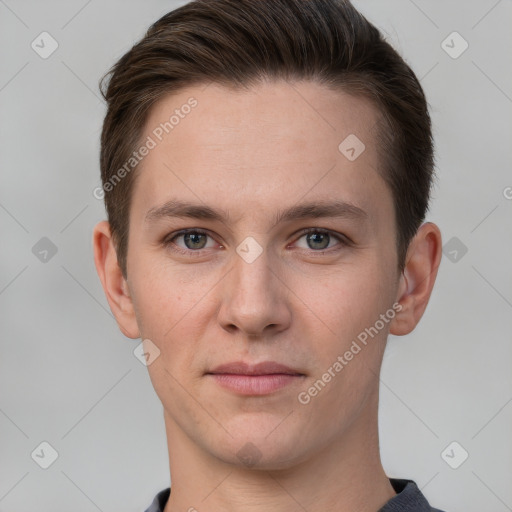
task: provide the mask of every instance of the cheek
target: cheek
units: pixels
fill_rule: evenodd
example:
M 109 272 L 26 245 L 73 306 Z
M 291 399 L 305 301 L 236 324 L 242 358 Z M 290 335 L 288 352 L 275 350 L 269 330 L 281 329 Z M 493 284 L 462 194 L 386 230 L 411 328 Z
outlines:
M 389 274 L 384 271 L 377 258 L 369 257 L 360 267 L 355 265 L 333 272 L 330 279 L 322 281 L 321 287 L 312 295 L 311 289 L 305 286 L 300 293 L 305 294 L 308 288 L 310 291 L 307 302 L 307 324 L 316 326 L 311 332 L 310 349 L 314 355 L 315 361 L 312 377 L 304 388 L 305 393 L 312 397 L 310 407 L 329 412 L 334 430 L 351 416 L 375 388 L 384 349 L 386 336 L 391 320 L 381 325 L 380 316 L 392 307 L 392 292 Z M 379 329 L 374 330 L 377 320 Z
M 195 323 L 190 321 L 191 316 L 196 316 L 207 301 L 208 292 L 212 290 L 218 278 L 206 269 L 202 271 L 193 265 L 178 269 L 167 261 L 159 258 L 152 258 L 148 256 L 145 263 L 141 263 L 137 269 L 134 268 L 133 277 L 135 296 L 134 304 L 142 325 L 141 334 L 149 338 L 153 337 L 164 342 L 173 336 L 185 323 L 188 328 L 194 329 Z
M 208 347 L 203 343 L 214 327 L 216 306 L 216 287 L 221 281 L 223 273 L 204 265 L 183 265 L 179 268 L 168 261 L 147 257 L 147 264 L 142 265 L 134 272 L 135 294 L 136 298 L 134 302 L 141 336 L 150 339 L 160 350 L 159 358 L 148 369 L 154 388 L 162 401 L 181 401 L 179 383 L 193 386 L 196 379 L 200 381 L 204 368 L 204 360 Z
M 180 384 L 187 381 L 189 385 L 196 374 L 194 370 L 197 366 L 197 356 L 200 351 L 198 346 L 211 316 L 207 309 L 210 305 L 207 292 L 214 286 L 216 279 L 195 275 L 188 270 L 177 271 L 174 266 L 159 264 L 156 257 L 150 262 L 148 257 L 148 265 L 142 265 L 133 272 L 134 304 L 142 338 L 149 339 L 160 349 L 159 357 L 148 367 L 149 375 L 156 393 L 164 404 L 169 408 L 177 406 L 186 407 L 187 399 Z M 193 409 L 188 414 L 193 415 Z
M 370 255 L 357 263 L 342 266 L 323 276 L 319 280 L 318 276 L 297 277 L 293 287 L 294 291 L 305 303 L 307 317 L 317 324 L 319 335 L 322 331 L 327 338 L 337 340 L 329 351 L 333 349 L 340 350 L 366 328 L 374 324 L 380 314 L 385 312 L 391 306 L 390 301 L 393 296 L 389 276 L 376 259 Z M 330 343 L 320 344 L 326 351 Z

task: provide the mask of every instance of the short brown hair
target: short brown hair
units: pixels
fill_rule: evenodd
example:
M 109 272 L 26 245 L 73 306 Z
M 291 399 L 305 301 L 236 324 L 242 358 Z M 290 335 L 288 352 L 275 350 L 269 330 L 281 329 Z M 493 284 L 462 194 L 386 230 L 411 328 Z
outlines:
M 123 56 L 100 81 L 100 88 L 108 106 L 102 130 L 100 162 L 105 204 L 120 267 L 126 279 L 130 203 L 136 172 L 123 173 L 123 178 L 112 185 L 112 180 L 139 144 L 150 108 L 165 95 L 188 86 L 212 82 L 233 87 L 247 87 L 264 79 L 313 80 L 332 88 L 368 97 L 375 103 L 382 117 L 378 133 L 383 178 L 390 188 L 394 200 L 397 237 L 398 268 L 403 271 L 408 245 L 427 213 L 434 172 L 434 159 L 430 117 L 422 88 L 413 71 L 383 37 L 379 31 L 346 0 L 195 0 L 166 14 L 151 26 L 144 37 Z

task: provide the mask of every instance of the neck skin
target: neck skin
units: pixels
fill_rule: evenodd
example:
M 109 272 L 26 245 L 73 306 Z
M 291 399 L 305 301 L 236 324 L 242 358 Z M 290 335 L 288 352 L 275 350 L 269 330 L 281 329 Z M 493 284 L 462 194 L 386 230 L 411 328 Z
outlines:
M 195 511 L 201 512 L 293 512 L 306 510 L 310 512 L 376 512 L 396 494 L 383 469 L 380 458 L 378 435 L 378 387 L 364 404 L 360 414 L 339 439 L 301 464 L 286 470 L 270 471 L 253 470 L 227 464 L 205 452 L 193 442 L 164 411 L 169 455 L 171 479 L 171 495 L 163 512 Z

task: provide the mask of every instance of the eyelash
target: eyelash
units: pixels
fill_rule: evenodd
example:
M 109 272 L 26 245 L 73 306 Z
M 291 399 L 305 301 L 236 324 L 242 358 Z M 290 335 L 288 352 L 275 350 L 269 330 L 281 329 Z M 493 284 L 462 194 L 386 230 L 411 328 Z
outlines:
M 173 241 L 177 238 L 184 235 L 192 233 L 197 234 L 202 234 L 207 236 L 213 238 L 206 230 L 191 228 L 178 231 L 164 238 L 162 242 L 164 246 L 172 250 L 188 257 L 201 256 L 203 255 L 203 251 L 207 251 L 209 249 L 197 249 L 199 250 L 184 249 L 176 245 Z M 336 239 L 339 243 L 334 247 L 323 250 L 310 250 L 308 251 L 316 255 L 322 255 L 333 252 L 341 248 L 350 246 L 353 243 L 346 236 L 324 228 L 307 228 L 299 232 L 298 237 L 295 241 L 297 241 L 305 235 L 312 233 L 326 234 Z

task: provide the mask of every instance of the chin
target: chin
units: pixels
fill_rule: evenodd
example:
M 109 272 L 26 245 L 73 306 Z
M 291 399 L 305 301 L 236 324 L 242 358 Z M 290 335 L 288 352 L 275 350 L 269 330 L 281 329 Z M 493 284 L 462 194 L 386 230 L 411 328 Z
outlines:
M 305 458 L 303 440 L 303 436 L 296 435 L 283 425 L 279 425 L 279 421 L 273 415 L 268 422 L 261 422 L 255 427 L 253 419 L 244 425 L 239 422 L 235 430 L 231 424 L 227 430 L 235 435 L 232 437 L 223 430 L 223 437 L 209 447 L 213 454 L 225 463 L 250 470 L 282 470 L 291 468 Z M 302 448 L 299 454 L 298 447 Z M 277 431 L 282 428 L 281 432 Z

